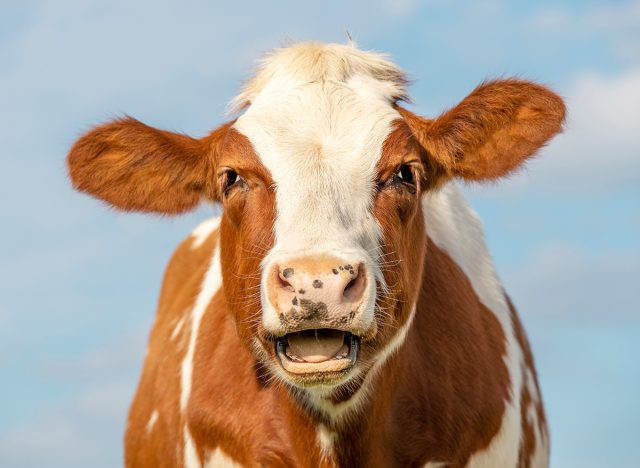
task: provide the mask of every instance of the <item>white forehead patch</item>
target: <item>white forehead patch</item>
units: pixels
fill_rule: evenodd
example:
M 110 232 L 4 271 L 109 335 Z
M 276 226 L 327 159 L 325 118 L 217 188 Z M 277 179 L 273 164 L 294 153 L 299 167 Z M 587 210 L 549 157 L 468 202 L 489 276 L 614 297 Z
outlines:
M 405 97 L 404 74 L 379 54 L 364 52 L 351 46 L 310 44 L 301 44 L 277 52 L 266 60 L 256 77 L 235 101 L 247 109 L 233 126 L 248 138 L 261 161 L 270 172 L 276 186 L 275 244 L 272 253 L 307 251 L 312 247 L 318 251 L 347 252 L 360 251 L 374 257 L 377 248 L 380 229 L 371 212 L 377 163 L 380 158 L 384 141 L 392 129 L 393 121 L 401 118 L 393 106 L 393 102 Z

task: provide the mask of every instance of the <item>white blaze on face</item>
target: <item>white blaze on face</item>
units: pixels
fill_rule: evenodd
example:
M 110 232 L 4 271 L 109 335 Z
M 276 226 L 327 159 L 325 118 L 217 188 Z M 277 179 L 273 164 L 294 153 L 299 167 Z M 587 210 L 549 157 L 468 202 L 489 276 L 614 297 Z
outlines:
M 271 57 L 245 93 L 251 104 L 233 127 L 248 138 L 261 161 L 270 172 L 276 187 L 275 245 L 263 261 L 263 271 L 269 271 L 269 265 L 298 256 L 327 253 L 364 262 L 375 277 L 382 279 L 376 261 L 380 229 L 372 213 L 377 163 L 380 158 L 384 141 L 392 129 L 392 122 L 401 117 L 391 104 L 403 94 L 401 73 L 377 54 L 365 53 L 349 46 L 303 45 L 281 51 Z M 265 312 L 265 325 L 278 314 Z

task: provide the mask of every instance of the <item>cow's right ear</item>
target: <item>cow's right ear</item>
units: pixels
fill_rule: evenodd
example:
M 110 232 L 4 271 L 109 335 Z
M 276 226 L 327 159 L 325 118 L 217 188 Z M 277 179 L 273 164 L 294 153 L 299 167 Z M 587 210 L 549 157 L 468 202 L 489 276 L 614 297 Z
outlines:
M 180 214 L 195 208 L 203 198 L 216 200 L 215 175 L 215 165 L 227 132 L 233 121 L 223 125 L 204 138 L 196 139 L 185 135 L 152 128 L 130 117 L 126 117 L 97 127 L 80 138 L 72 147 L 67 157 L 68 169 L 74 188 L 107 202 L 116 208 L 128 211 L 154 212 L 164 214 Z

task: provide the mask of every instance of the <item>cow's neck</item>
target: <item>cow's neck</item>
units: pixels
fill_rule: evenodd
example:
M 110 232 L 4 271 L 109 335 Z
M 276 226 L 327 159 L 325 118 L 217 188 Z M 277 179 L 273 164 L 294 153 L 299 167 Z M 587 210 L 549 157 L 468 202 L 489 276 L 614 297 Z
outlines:
M 289 422 L 293 430 L 304 427 L 307 432 L 314 432 L 321 459 L 329 466 L 354 466 L 358 464 L 367 464 L 365 460 L 374 460 L 383 467 L 383 460 L 392 460 L 391 454 L 380 452 L 385 444 L 376 442 L 386 440 L 392 436 L 395 402 L 400 395 L 396 384 L 406 370 L 404 352 L 399 352 L 391 355 L 368 377 L 353 385 L 358 389 L 350 392 L 346 391 L 339 395 L 334 394 L 333 398 L 323 398 L 320 404 L 318 397 L 291 390 L 282 396 L 287 400 Z M 300 440 L 301 444 L 298 450 L 304 452 L 309 450 L 308 439 Z

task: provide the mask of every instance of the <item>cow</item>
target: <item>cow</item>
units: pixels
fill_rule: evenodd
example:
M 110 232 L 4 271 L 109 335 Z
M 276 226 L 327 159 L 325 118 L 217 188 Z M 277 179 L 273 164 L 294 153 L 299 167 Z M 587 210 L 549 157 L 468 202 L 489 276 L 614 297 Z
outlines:
M 269 53 L 232 103 L 233 119 L 201 138 L 153 128 L 127 116 L 91 129 L 72 146 L 67 159 L 72 186 L 121 210 L 172 215 L 188 212 L 204 202 L 221 204 L 221 216 L 204 221 L 177 249 L 166 270 L 140 381 L 128 417 L 125 439 L 125 466 L 476 467 L 547 467 L 550 437 L 531 351 L 516 311 L 499 280 L 483 238 L 481 223 L 458 190 L 456 180 L 492 182 L 512 173 L 562 129 L 565 115 L 563 100 L 546 86 L 511 77 L 482 83 L 454 107 L 435 118 L 420 117 L 406 108 L 408 77 L 384 54 L 361 50 L 354 44 L 294 43 Z

